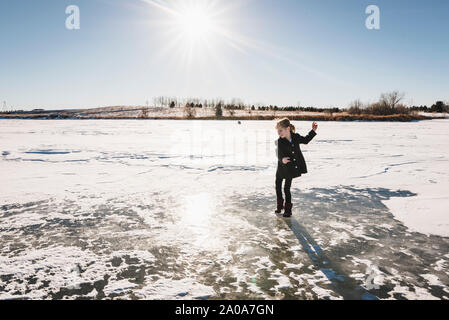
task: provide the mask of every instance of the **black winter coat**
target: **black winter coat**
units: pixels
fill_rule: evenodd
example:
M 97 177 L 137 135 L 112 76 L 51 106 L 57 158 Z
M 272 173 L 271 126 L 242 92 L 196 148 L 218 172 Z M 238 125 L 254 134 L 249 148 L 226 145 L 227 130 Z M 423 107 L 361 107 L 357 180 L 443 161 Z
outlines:
M 287 178 L 295 178 L 299 177 L 303 174 L 307 174 L 307 166 L 303 155 L 300 148 L 300 144 L 307 144 L 317 135 L 315 131 L 311 130 L 308 135 L 304 137 L 296 133 L 291 135 L 292 141 L 293 142 L 289 142 L 286 138 L 279 138 L 277 141 L 278 169 L 277 167 L 276 177 L 284 179 Z M 290 162 L 286 164 L 282 163 L 282 159 L 286 157 L 290 157 Z

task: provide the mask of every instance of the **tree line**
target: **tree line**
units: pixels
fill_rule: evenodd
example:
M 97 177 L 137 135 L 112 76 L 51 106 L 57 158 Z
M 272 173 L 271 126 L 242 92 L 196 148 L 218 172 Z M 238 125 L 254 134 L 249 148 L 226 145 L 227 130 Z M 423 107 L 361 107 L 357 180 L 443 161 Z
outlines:
M 347 110 L 349 114 L 360 114 L 383 115 L 405 114 L 409 114 L 414 111 L 435 112 L 441 113 L 445 112 L 449 112 L 449 103 L 445 103 L 441 101 L 438 101 L 429 108 L 426 106 L 413 106 L 409 107 L 402 103 L 406 95 L 397 91 L 390 92 L 382 94 L 377 102 L 371 103 L 364 103 L 359 100 L 356 100 L 352 102 Z
M 200 108 L 211 108 L 215 109 L 215 115 L 219 117 L 222 116 L 224 111 L 228 112 L 230 116 L 234 115 L 235 111 L 239 110 L 258 111 L 269 111 L 273 112 L 280 111 L 300 112 L 333 113 L 347 112 L 353 115 L 361 114 L 380 115 L 411 114 L 413 111 L 436 112 L 440 113 L 449 112 L 449 102 L 438 101 L 430 107 L 424 106 L 406 106 L 403 102 L 405 94 L 398 91 L 389 92 L 381 94 L 377 102 L 371 103 L 365 103 L 358 99 L 350 103 L 347 108 L 333 107 L 323 108 L 311 107 L 297 106 L 290 106 L 282 107 L 275 105 L 265 105 L 261 104 L 255 105 L 250 105 L 246 104 L 240 99 L 233 99 L 227 102 L 222 99 L 210 99 L 212 100 L 192 98 L 179 100 L 181 99 L 166 97 L 159 97 L 155 98 L 155 106 L 159 107 L 174 108 L 183 107 L 188 118 L 192 118 L 196 116 L 196 109 Z

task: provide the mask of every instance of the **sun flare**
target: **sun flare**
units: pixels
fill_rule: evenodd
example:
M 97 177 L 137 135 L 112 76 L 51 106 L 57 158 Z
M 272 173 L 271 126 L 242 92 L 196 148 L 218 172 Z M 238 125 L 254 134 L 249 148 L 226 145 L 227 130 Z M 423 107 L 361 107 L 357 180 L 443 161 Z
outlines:
M 157 17 L 152 23 L 164 42 L 158 49 L 158 56 L 159 60 L 172 61 L 170 67 L 179 69 L 181 73 L 186 74 L 186 70 L 191 71 L 195 69 L 197 73 L 190 73 L 189 77 L 200 74 L 200 69 L 205 75 L 213 69 L 218 70 L 227 78 L 232 79 L 229 70 L 229 64 L 225 54 L 231 50 L 236 50 L 243 52 L 248 43 L 241 37 L 239 32 L 234 32 L 233 27 L 236 21 L 234 15 L 236 10 L 241 6 L 242 0 L 140 0 L 151 6 L 152 14 Z
M 225 2 L 205 0 L 178 0 L 180 1 L 142 0 L 156 7 L 165 13 L 164 24 L 168 33 L 173 41 L 177 41 L 178 45 L 182 46 L 184 44 L 190 47 L 200 48 L 212 46 L 212 40 L 222 37 L 226 37 L 229 31 L 225 21 L 226 19 L 223 14 L 227 9 L 223 6 Z
M 180 11 L 178 17 L 176 18 L 176 22 L 180 32 L 182 34 L 191 40 L 207 40 L 206 38 L 213 33 L 215 27 L 213 21 L 211 12 L 210 14 L 205 7 L 199 7 L 194 6 L 190 7 L 187 7 Z

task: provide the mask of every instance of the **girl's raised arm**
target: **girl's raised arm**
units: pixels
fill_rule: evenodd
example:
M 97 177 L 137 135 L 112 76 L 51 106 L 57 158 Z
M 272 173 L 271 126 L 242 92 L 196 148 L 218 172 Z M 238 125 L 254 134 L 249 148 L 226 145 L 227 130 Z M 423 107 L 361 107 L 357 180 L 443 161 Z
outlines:
M 318 127 L 317 123 L 315 122 L 314 121 L 312 125 L 312 129 L 308 134 L 308 135 L 304 137 L 298 134 L 299 138 L 299 143 L 302 144 L 307 144 L 317 135 L 316 131 Z

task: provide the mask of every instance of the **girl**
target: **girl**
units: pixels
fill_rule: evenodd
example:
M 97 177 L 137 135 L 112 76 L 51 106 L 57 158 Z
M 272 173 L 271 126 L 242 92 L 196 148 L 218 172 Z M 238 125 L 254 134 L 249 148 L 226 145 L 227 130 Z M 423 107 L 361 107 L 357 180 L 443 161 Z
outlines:
M 285 118 L 277 123 L 276 128 L 280 137 L 276 142 L 277 146 L 278 164 L 276 175 L 276 177 L 277 210 L 274 212 L 278 214 L 281 213 L 282 209 L 285 209 L 283 217 L 291 217 L 292 213 L 291 193 L 290 190 L 293 179 L 307 173 L 307 168 L 305 160 L 300 148 L 299 144 L 308 144 L 316 135 L 316 131 L 318 127 L 317 123 L 313 122 L 311 130 L 305 138 L 295 132 L 295 126 L 290 123 L 289 119 Z M 285 178 L 284 192 L 285 194 L 285 206 L 282 194 L 282 183 Z

